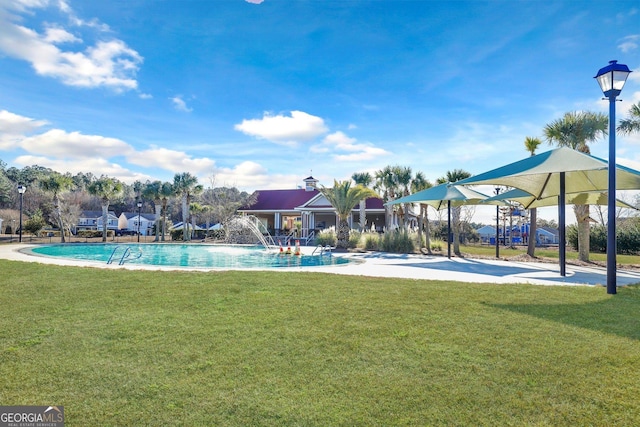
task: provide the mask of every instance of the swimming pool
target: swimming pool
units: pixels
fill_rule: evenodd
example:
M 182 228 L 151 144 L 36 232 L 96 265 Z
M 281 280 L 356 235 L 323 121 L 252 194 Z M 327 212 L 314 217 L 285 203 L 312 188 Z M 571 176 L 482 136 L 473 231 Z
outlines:
M 256 246 L 189 244 L 83 244 L 69 243 L 65 244 L 45 245 L 31 248 L 30 252 L 36 255 L 51 257 L 107 263 L 115 249 L 118 248 L 113 258 L 112 264 L 117 266 L 125 249 L 130 248 L 130 255 L 125 261 L 125 265 L 132 264 L 177 267 L 208 268 L 279 268 L 329 266 L 349 263 L 349 260 L 338 256 L 316 255 L 280 255 L 278 251 L 267 251 L 263 246 Z

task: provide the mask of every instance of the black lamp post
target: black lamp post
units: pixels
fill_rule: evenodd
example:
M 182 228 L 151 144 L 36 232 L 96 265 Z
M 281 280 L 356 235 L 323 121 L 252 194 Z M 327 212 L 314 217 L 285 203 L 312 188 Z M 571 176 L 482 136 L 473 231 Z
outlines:
M 608 169 L 608 199 L 607 252 L 607 294 L 616 294 L 617 291 L 616 286 L 616 250 L 616 226 L 615 222 L 616 218 L 615 214 L 616 204 L 616 173 L 615 134 L 616 130 L 615 107 L 616 97 L 620 94 L 628 76 L 631 72 L 627 66 L 612 60 L 608 66 L 600 69 L 595 77 L 599 85 L 605 96 L 609 101 L 609 146 Z
M 142 202 L 140 201 L 137 202 L 138 212 L 138 219 L 137 224 L 138 228 L 137 233 L 137 241 L 139 244 L 140 240 L 140 230 L 141 216 L 141 212 Z
M 496 208 L 496 258 L 499 258 L 499 205 L 497 205 Z M 495 194 L 498 195 L 500 191 L 500 187 L 495 187 Z
M 18 185 L 17 189 L 20 196 L 19 211 L 20 209 L 19 224 L 19 243 L 23 242 L 22 241 L 22 232 L 23 224 L 22 220 L 23 216 L 23 200 L 24 194 L 26 190 L 26 186 L 22 185 Z

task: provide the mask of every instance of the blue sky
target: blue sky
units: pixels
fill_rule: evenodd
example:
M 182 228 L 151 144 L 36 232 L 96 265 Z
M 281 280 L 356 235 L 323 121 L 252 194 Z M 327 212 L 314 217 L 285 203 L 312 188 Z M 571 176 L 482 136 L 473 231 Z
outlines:
M 433 181 L 451 169 L 460 168 L 476 174 L 528 156 L 523 143 L 526 136 L 542 137 L 543 126 L 572 110 L 609 111 L 594 77 L 598 70 L 614 58 L 634 69 L 617 106 L 618 118 L 623 117 L 631 104 L 640 101 L 640 4 L 635 1 L 503 1 L 163 0 L 102 1 L 86 0 L 0 0 L 0 158 L 10 166 L 42 165 L 61 172 L 104 174 L 131 183 L 135 180 L 172 180 L 175 173 L 188 171 L 198 176 L 202 184 L 231 185 L 246 190 L 297 187 L 309 173 L 328 186 L 357 172 L 378 170 L 387 165 L 409 166 Z M 619 162 L 640 169 L 640 136 L 618 137 Z M 607 142 L 602 140 L 592 146 L 592 154 L 607 158 Z M 539 152 L 553 148 L 545 143 Z

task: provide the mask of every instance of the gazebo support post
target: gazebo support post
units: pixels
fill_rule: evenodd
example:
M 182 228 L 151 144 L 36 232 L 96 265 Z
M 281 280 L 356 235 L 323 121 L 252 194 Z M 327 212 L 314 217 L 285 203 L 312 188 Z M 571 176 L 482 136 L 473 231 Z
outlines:
M 559 253 L 560 275 L 564 277 L 566 274 L 566 235 L 565 218 L 566 214 L 565 205 L 566 198 L 565 191 L 566 191 L 565 184 L 565 172 L 560 172 L 559 181 L 559 196 L 558 205 L 559 227 Z
M 451 225 L 451 200 L 447 200 L 448 206 L 448 234 L 447 238 L 448 246 L 448 259 L 452 258 L 451 257 L 451 242 L 452 238 Z
M 496 258 L 499 258 L 499 205 L 496 205 L 496 243 Z M 500 187 L 495 187 L 495 192 L 496 196 L 499 195 L 500 189 Z

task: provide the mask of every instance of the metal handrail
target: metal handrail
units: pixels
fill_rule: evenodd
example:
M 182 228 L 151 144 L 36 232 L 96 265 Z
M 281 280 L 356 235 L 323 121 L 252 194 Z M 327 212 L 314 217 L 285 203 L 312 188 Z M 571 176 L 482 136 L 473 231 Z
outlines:
M 129 246 L 123 255 L 119 263 L 119 265 L 123 265 L 126 259 L 128 259 L 131 255 L 131 251 Z M 131 260 L 140 259 L 143 254 L 141 249 L 139 247 L 138 250 L 139 251 L 136 257 L 135 258 L 131 258 Z
M 107 264 L 111 264 L 113 260 L 113 258 L 116 252 L 121 246 L 122 245 L 119 245 L 115 247 L 110 256 L 107 262 Z
M 329 255 L 327 256 L 331 256 L 332 255 L 331 251 L 333 248 L 329 245 L 324 245 L 326 246 L 320 245 L 318 245 L 313 251 L 311 255 L 313 256 L 319 248 L 320 250 L 320 256 L 324 255 L 325 253 Z
M 131 256 L 131 247 L 127 246 L 119 260 L 118 265 L 123 265 Z M 122 247 L 123 246 L 119 245 L 114 248 L 107 262 L 107 264 L 111 264 L 115 255 L 118 250 L 118 249 Z M 141 249 L 140 248 L 138 254 L 135 258 L 131 258 L 131 260 L 139 259 L 142 255 L 143 254 Z

